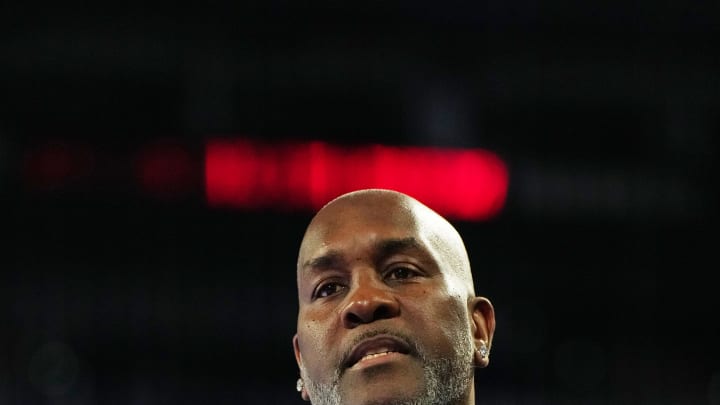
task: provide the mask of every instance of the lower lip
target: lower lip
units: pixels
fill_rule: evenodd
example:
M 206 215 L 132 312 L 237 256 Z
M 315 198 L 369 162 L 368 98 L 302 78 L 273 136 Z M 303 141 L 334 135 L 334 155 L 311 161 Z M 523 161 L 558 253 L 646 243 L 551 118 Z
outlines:
M 397 352 L 390 352 L 388 354 L 362 360 L 350 367 L 350 370 L 359 370 L 390 362 L 396 361 L 406 356 L 407 355 Z

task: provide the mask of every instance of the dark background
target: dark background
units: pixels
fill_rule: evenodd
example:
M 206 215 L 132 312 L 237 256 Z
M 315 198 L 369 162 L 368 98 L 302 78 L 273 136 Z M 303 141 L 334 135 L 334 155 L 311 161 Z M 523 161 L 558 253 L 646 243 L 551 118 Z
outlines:
M 720 9 L 717 2 L 619 1 L 593 2 L 486 1 L 474 2 L 212 2 L 187 5 L 114 2 L 83 6 L 66 2 L 6 4 L 0 8 L 0 190 L 3 202 L 0 295 L 0 404 L 198 404 L 202 403 L 301 404 L 294 387 L 297 373 L 291 346 L 297 308 L 294 269 L 297 247 L 312 212 L 274 209 L 238 210 L 208 207 L 202 189 L 203 142 L 218 136 L 246 138 L 260 142 L 322 140 L 330 143 L 476 147 L 492 150 L 504 159 L 510 171 L 510 187 L 504 211 L 488 221 L 454 221 L 465 239 L 474 266 L 477 290 L 495 303 L 498 324 L 490 367 L 477 373 L 480 404 L 720 404 L 716 284 L 710 280 L 717 267 L 716 150 L 720 121 L 718 36 Z M 137 157 L 157 145 L 179 145 L 188 153 L 187 180 L 157 194 L 137 183 Z M 61 149 L 84 163 L 69 176 L 53 177 L 55 165 L 37 169 L 37 155 Z

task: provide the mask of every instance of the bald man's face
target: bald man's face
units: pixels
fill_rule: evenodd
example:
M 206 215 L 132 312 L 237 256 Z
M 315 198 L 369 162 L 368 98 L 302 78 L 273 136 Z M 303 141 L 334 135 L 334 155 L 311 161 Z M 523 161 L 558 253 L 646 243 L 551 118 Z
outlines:
M 448 268 L 453 261 L 446 250 L 436 248 L 433 242 L 438 236 L 427 234 L 424 224 L 406 205 L 349 202 L 328 207 L 316 217 L 307 232 L 301 248 L 298 265 L 299 315 L 294 347 L 307 393 L 313 403 L 368 404 L 423 398 L 428 401 L 439 395 L 468 397 L 472 374 L 474 327 L 467 292 L 458 281 L 457 272 Z

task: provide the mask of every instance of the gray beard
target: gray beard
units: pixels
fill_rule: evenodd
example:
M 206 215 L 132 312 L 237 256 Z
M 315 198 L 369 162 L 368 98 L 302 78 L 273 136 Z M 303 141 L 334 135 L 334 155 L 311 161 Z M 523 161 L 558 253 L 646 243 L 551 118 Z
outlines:
M 418 352 L 423 365 L 424 390 L 416 398 L 405 398 L 387 402 L 372 402 L 365 405 L 443 405 L 454 404 L 468 394 L 474 371 L 473 362 L 473 342 L 469 334 L 457 334 L 452 337 L 455 354 L 450 358 L 431 359 L 419 349 Z M 343 405 L 342 397 L 339 390 L 340 370 L 336 370 L 330 383 L 317 383 L 308 378 L 305 372 L 300 370 L 308 391 L 312 394 L 312 405 Z

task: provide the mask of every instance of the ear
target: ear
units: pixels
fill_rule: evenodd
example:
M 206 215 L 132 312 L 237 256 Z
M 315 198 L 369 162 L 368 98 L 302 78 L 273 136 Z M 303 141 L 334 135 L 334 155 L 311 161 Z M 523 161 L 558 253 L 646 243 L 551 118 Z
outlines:
M 302 368 L 302 357 L 300 353 L 299 345 L 298 340 L 298 336 L 296 333 L 293 337 L 292 341 L 296 362 L 299 368 Z
M 298 336 L 299 335 L 295 334 L 292 339 L 293 347 L 297 364 L 300 370 L 304 369 L 303 368 L 302 356 L 300 352 Z M 303 383 L 303 387 L 300 393 L 303 400 L 308 401 L 310 400 L 309 395 L 307 389 Z
M 477 367 L 483 368 L 488 366 L 489 362 L 489 352 L 491 348 L 493 336 L 495 329 L 495 317 L 493 305 L 487 298 L 481 297 L 472 297 L 468 302 L 471 321 L 471 327 L 475 346 L 475 350 L 474 362 Z M 485 344 L 488 350 L 488 356 L 483 357 L 477 350 L 483 345 L 481 344 Z

